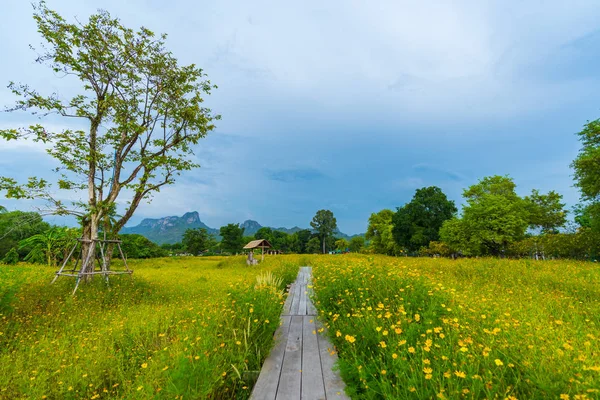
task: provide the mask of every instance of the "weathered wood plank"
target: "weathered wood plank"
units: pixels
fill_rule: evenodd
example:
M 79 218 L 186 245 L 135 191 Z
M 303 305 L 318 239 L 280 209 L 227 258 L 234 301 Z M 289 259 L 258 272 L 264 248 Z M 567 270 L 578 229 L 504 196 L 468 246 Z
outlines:
M 291 320 L 291 316 L 281 316 L 281 326 L 277 330 L 274 339 L 276 344 L 263 364 L 259 377 L 255 385 L 251 396 L 251 400 L 275 400 L 285 353 Z
M 349 400 L 349 398 L 344 391 L 345 385 L 338 372 L 333 370 L 334 366 L 337 361 L 337 353 L 327 337 L 326 331 L 324 331 L 318 335 L 318 342 L 323 374 L 324 385 L 327 399 L 336 399 Z M 321 322 L 316 321 L 317 330 L 323 327 Z
M 302 348 L 302 332 L 303 318 L 300 316 L 292 316 L 291 321 L 282 369 L 279 379 L 279 384 L 276 397 L 277 400 L 293 400 L 300 399 L 301 393 Z
M 323 374 L 318 344 L 317 331 L 316 325 L 313 317 L 307 316 L 303 316 L 303 332 L 302 355 L 302 381 L 301 400 L 326 400 L 323 378 Z
M 282 315 L 289 315 L 290 313 L 293 298 L 295 291 L 295 287 L 296 283 L 295 282 L 291 284 L 289 289 L 288 296 L 284 304 Z
M 292 300 L 290 311 L 290 315 L 298 315 L 299 306 L 300 300 L 301 285 L 298 279 L 295 283 L 294 292 L 294 297 Z
M 307 287 L 305 282 L 302 282 L 301 286 L 300 287 L 300 299 L 298 311 L 297 315 L 306 315 L 307 313 Z

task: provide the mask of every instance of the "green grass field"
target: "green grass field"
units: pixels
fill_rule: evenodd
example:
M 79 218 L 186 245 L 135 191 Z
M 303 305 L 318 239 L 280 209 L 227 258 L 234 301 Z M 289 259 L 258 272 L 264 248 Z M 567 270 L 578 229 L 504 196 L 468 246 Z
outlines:
M 451 399 L 579 399 L 600 398 L 600 265 L 565 260 L 541 262 L 526 260 L 467 259 L 459 260 L 345 255 L 336 257 L 319 257 L 313 261 L 314 285 L 321 317 L 327 321 L 331 338 L 339 351 L 341 373 L 353 398 L 368 399 L 434 398 Z
M 131 262 L 134 272 L 133 282 L 126 276 L 112 278 L 109 291 L 98 277 L 91 285 L 82 285 L 75 297 L 70 296 L 75 282 L 68 278 L 60 278 L 55 285 L 49 286 L 55 269 L 34 265 L 0 266 L 0 399 L 32 398 L 69 399 L 124 398 L 128 399 L 171 398 L 207 398 L 218 399 L 247 398 L 254 379 L 272 344 L 272 336 L 278 324 L 283 301 L 282 289 L 296 277 L 297 264 L 286 263 L 279 259 L 251 268 L 246 267 L 243 257 L 215 258 L 188 257 Z M 277 288 L 267 285 L 256 286 L 257 276 L 272 270 L 285 281 Z

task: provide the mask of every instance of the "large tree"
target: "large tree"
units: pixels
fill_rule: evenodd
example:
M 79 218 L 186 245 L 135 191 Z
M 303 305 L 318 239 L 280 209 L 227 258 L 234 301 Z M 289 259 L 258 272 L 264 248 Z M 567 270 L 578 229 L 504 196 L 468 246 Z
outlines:
M 458 211 L 453 201 L 448 200 L 446 196 L 439 187 L 432 186 L 424 188 L 417 189 L 413 199 L 402 207 L 398 208 L 392 219 L 393 227 L 392 231 L 395 242 L 401 247 L 403 247 L 412 252 L 418 251 L 421 247 L 427 247 L 431 241 L 437 241 L 439 238 L 439 230 L 444 222 L 452 217 Z
M 552 190 L 546 194 L 542 194 L 537 190 L 533 189 L 531 195 L 524 198 L 529 214 L 530 228 L 539 229 L 544 233 L 558 233 L 558 229 L 566 224 L 567 220 L 566 218 L 567 212 L 564 208 L 565 204 L 561 202 L 563 196 Z
M 221 249 L 227 252 L 232 253 L 240 252 L 245 244 L 243 240 L 244 236 L 244 228 L 237 224 L 231 223 L 227 225 L 220 228 L 220 234 L 222 238 L 221 243 Z
M 326 243 L 328 238 L 333 238 L 333 234 L 337 228 L 337 222 L 331 210 L 318 210 L 310 223 L 311 226 L 315 232 L 320 241 L 322 245 L 322 251 L 324 255 L 326 252 Z
M 216 242 L 212 235 L 209 234 L 206 228 L 200 228 L 196 229 L 187 229 L 184 233 L 182 240 L 182 243 L 186 251 L 191 254 L 196 255 L 200 254 L 200 253 L 209 249 L 214 246 Z
M 76 214 L 82 222 L 84 245 L 84 272 L 94 269 L 95 247 L 90 244 L 97 239 L 100 226 L 110 236 L 115 236 L 131 217 L 140 203 L 149 199 L 165 185 L 172 184 L 179 173 L 198 166 L 192 158 L 194 145 L 214 128 L 213 121 L 219 118 L 203 105 L 204 98 L 214 87 L 200 68 L 193 65 L 182 66 L 165 47 L 166 35 L 157 36 L 145 26 L 134 32 L 104 10 L 92 15 L 87 22 L 69 22 L 41 2 L 34 9 L 34 18 L 45 43 L 38 52 L 37 62 L 48 66 L 61 78 L 60 83 L 73 85 L 68 89 L 79 89 L 72 98 L 62 98 L 55 94 L 46 95 L 25 84 L 10 83 L 9 87 L 19 99 L 11 111 L 27 111 L 43 116 L 54 114 L 69 120 L 81 120 L 88 128 L 78 129 L 82 124 L 59 131 L 38 124 L 20 128 L 0 130 L 0 136 L 6 140 L 31 140 L 45 143 L 49 155 L 59 162 L 55 186 L 43 178 L 32 177 L 25 184 L 8 177 L 0 178 L 0 188 L 11 198 L 40 198 L 49 201 L 55 214 Z M 57 190 L 78 191 L 83 197 L 71 207 L 58 199 Z M 116 203 L 125 193 L 128 201 L 120 216 L 116 217 Z
M 516 194 L 515 190 L 516 186 L 511 178 L 504 176 L 490 176 L 483 179 L 463 192 L 463 196 L 467 202 L 463 209 L 462 219 L 456 218 L 445 222 L 440 232 L 441 239 L 452 248 L 467 255 L 482 255 L 486 254 L 498 256 L 504 253 L 510 244 L 523 238 L 527 228 L 530 224 L 528 207 L 525 201 Z
M 391 255 L 398 255 L 401 249 L 395 242 L 392 233 L 393 224 L 392 223 L 394 212 L 388 209 L 384 209 L 377 213 L 372 213 L 369 218 L 367 232 L 366 230 L 365 238 L 370 241 L 369 248 L 375 253 Z
M 575 185 L 580 189 L 582 199 L 585 205 L 585 211 L 589 220 L 589 226 L 595 231 L 600 232 L 600 119 L 598 119 L 587 123 L 582 131 L 578 133 L 582 146 L 576 158 L 571 165 L 574 170 Z

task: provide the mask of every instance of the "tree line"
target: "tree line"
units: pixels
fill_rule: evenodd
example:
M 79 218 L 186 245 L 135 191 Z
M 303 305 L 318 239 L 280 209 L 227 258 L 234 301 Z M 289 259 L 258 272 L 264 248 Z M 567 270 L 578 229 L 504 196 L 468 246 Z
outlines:
M 440 188 L 434 186 L 418 189 L 410 202 L 394 211 L 385 209 L 370 216 L 366 237 L 372 244 L 368 247 L 372 252 L 391 255 L 476 256 L 596 259 L 600 253 L 600 120 L 588 122 L 578 135 L 583 145 L 571 166 L 574 170 L 575 185 L 581 191 L 581 202 L 573 208 L 574 220 L 568 222 L 565 206 L 559 193 L 552 191 L 544 194 L 534 189 L 528 196 L 518 196 L 513 179 L 507 176 L 487 176 L 463 191 L 464 206 L 459 214 L 454 202 L 449 200 Z
M 203 254 L 207 255 L 218 254 L 236 254 L 242 252 L 244 245 L 253 240 L 266 239 L 271 244 L 273 248 L 284 253 L 308 254 L 323 253 L 333 250 L 341 252 L 349 251 L 359 252 L 365 248 L 365 239 L 361 236 L 352 237 L 349 241 L 343 238 L 336 237 L 337 225 L 336 219 L 330 210 L 318 210 L 310 223 L 311 229 L 302 229 L 291 234 L 267 227 L 261 227 L 254 235 L 248 236 L 244 234 L 244 228 L 237 224 L 232 223 L 219 228 L 220 242 L 204 228 L 190 229 L 186 230 L 180 243 L 161 246 L 175 254 L 185 253 L 195 255 Z

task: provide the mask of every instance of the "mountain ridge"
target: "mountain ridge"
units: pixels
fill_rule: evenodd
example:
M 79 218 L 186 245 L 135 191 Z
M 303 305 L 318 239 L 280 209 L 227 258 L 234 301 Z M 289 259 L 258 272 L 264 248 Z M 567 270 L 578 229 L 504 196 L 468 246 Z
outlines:
M 210 235 L 219 236 L 219 229 L 212 228 L 202 222 L 197 211 L 187 212 L 182 217 L 170 216 L 159 218 L 144 218 L 138 225 L 130 227 L 124 227 L 120 233 L 125 234 L 139 234 L 159 244 L 173 244 L 181 241 L 184 233 L 187 229 L 192 229 L 205 228 Z M 252 236 L 263 226 L 255 220 L 247 219 L 239 225 L 244 228 L 244 236 Z M 304 229 L 297 226 L 290 228 L 281 227 L 277 228 L 269 227 L 273 230 L 292 234 Z M 361 236 L 361 234 L 355 235 L 347 235 L 337 230 L 334 234 L 339 238 L 349 239 L 356 236 Z

